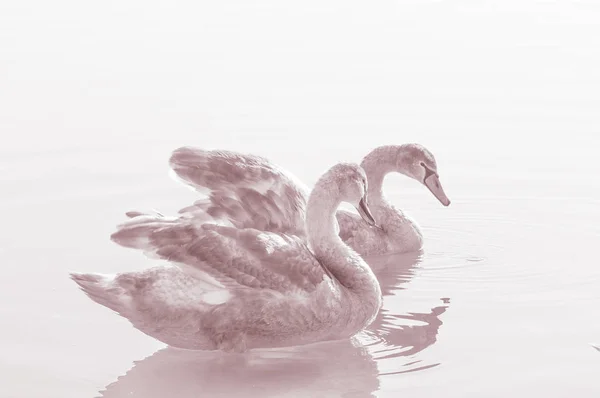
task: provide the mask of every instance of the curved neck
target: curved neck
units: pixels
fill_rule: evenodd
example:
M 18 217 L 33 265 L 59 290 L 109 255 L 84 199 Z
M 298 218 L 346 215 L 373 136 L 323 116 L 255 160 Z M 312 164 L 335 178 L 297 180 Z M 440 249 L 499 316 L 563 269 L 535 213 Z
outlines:
M 308 199 L 306 214 L 306 226 L 309 244 L 316 258 L 329 273 L 342 285 L 349 290 L 359 293 L 380 294 L 380 289 L 375 277 L 370 268 L 359 255 L 342 241 L 338 234 L 335 214 L 341 202 L 338 194 L 339 190 L 337 184 L 322 179 L 315 186 Z
M 335 217 L 335 213 L 341 202 L 340 199 L 336 200 L 330 189 L 323 187 L 315 186 L 308 199 L 306 211 L 306 227 L 308 235 L 308 242 L 315 252 L 320 251 L 323 245 L 336 245 L 341 241 L 338 236 L 335 225 L 337 221 Z
M 391 172 L 398 172 L 407 175 L 407 168 L 402 166 L 406 164 L 404 161 L 404 153 L 403 146 L 391 145 L 378 147 L 373 150 L 363 158 L 361 165 L 367 175 L 369 200 L 374 203 L 383 202 L 384 198 L 382 190 L 383 182 L 386 175 Z

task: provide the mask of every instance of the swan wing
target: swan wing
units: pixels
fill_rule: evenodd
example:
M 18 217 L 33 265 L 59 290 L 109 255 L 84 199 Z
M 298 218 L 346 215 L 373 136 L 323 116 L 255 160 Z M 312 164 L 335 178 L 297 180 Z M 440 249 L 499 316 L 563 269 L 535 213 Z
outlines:
M 339 209 L 336 213 L 336 218 L 338 223 L 339 233 L 340 238 L 345 242 L 352 241 L 359 232 L 364 229 L 364 222 L 360 216 L 351 212 L 344 210 Z
M 204 280 L 212 278 L 218 283 L 229 290 L 250 289 L 266 289 L 283 293 L 311 293 L 327 276 L 324 269 L 300 238 L 283 234 L 261 231 L 251 228 L 240 229 L 233 227 L 211 224 L 198 225 L 191 220 L 171 219 L 160 217 L 141 216 L 133 218 L 124 224 L 111 236 L 112 240 L 123 246 L 140 249 L 148 254 L 171 262 L 197 278 Z
M 201 193 L 206 194 L 208 198 L 197 201 L 191 206 L 182 209 L 180 213 L 191 218 L 200 217 L 204 222 L 206 215 L 238 228 L 254 228 L 259 230 L 291 234 L 304 237 L 304 219 L 308 189 L 293 176 L 264 158 L 257 156 L 222 150 L 206 150 L 189 147 L 182 147 L 173 152 L 170 159 L 170 166 L 177 178 Z
M 260 231 L 253 229 L 239 229 L 217 225 L 205 224 L 203 228 L 214 232 L 233 243 L 240 251 L 234 255 L 242 262 L 247 258 L 253 258 L 256 262 L 261 281 L 263 279 L 262 274 L 267 275 L 277 283 L 285 280 L 284 289 L 276 289 L 285 292 L 300 290 L 310 292 L 329 275 L 325 268 L 318 261 L 302 239 L 296 236 Z M 270 288 L 276 288 L 276 285 L 269 285 Z M 232 251 L 228 252 L 230 256 Z

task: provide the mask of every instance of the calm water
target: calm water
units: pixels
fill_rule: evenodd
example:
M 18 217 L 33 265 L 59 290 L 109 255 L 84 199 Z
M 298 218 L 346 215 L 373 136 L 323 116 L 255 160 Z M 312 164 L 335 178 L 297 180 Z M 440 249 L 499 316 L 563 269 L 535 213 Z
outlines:
M 597 161 L 600 125 L 600 6 L 592 2 L 490 1 L 305 1 L 291 5 L 276 1 L 107 1 L 93 5 L 69 0 L 47 1 L 0 2 L 0 161 L 2 225 L 0 232 L 0 353 L 0 397 L 253 397 L 396 397 L 400 393 L 412 397 L 454 396 L 459 397 L 596 397 L 600 394 L 600 320 L 600 265 L 597 254 L 600 235 L 600 168 Z M 339 161 L 357 161 L 376 145 L 409 142 L 422 142 L 436 155 L 442 182 L 453 204 L 446 209 L 420 184 L 394 174 L 385 181 L 389 198 L 420 222 L 427 240 L 423 254 L 372 258 L 385 294 L 384 308 L 371 328 L 351 340 L 250 353 L 243 362 L 218 354 L 174 351 L 133 329 L 128 322 L 86 298 L 67 277 L 70 271 L 107 273 L 143 269 L 157 262 L 111 243 L 108 237 L 126 210 L 155 208 L 168 214 L 192 202 L 196 195 L 167 177 L 167 160 L 171 150 L 182 145 L 232 149 L 268 156 L 311 185 L 326 168 Z

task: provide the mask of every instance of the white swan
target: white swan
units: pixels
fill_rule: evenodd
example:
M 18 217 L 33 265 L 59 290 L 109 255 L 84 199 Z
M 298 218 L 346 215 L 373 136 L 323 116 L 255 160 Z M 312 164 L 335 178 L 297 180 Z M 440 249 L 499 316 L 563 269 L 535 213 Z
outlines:
M 183 147 L 174 151 L 170 160 L 170 165 L 176 176 L 185 183 L 210 197 L 181 210 L 182 218 L 198 218 L 201 223 L 209 216 L 221 222 L 240 227 L 253 227 L 263 230 L 295 234 L 306 239 L 303 222 L 308 194 L 308 189 L 292 175 L 280 167 L 261 157 L 226 151 L 210 151 L 188 147 Z M 382 190 L 384 178 L 388 173 L 399 172 L 424 184 L 443 205 L 447 206 L 451 203 L 446 195 L 439 180 L 436 161 L 432 153 L 422 146 L 417 144 L 379 146 L 365 156 L 361 164 L 366 173 L 369 183 L 370 207 L 380 228 L 371 228 L 355 214 L 342 210 L 337 210 L 337 219 L 341 238 L 358 253 L 364 256 L 378 254 L 407 252 L 419 250 L 423 244 L 422 234 L 416 222 L 386 200 Z
M 340 164 L 333 167 L 319 179 L 310 196 L 307 204 L 306 229 L 312 253 L 302 241 L 293 235 L 262 231 L 252 228 L 238 228 L 212 224 L 197 225 L 194 221 L 143 216 L 135 217 L 122 225 L 111 237 L 121 245 L 145 250 L 174 263 L 178 267 L 156 267 L 145 271 L 106 276 L 95 274 L 71 274 L 72 278 L 91 299 L 119 313 L 141 331 L 165 343 L 179 348 L 241 352 L 251 348 L 288 346 L 349 337 L 369 325 L 375 318 L 382 303 L 380 286 L 370 268 L 359 255 L 343 243 L 334 229 L 334 214 L 342 200 L 354 204 L 369 223 L 375 224 L 367 205 L 367 181 L 363 170 L 355 164 Z

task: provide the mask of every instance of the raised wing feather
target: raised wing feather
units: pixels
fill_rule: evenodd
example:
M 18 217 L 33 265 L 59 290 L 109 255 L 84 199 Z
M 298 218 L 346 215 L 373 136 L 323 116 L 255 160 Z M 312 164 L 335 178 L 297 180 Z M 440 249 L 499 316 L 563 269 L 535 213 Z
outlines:
M 208 199 L 199 200 L 191 206 L 185 208 L 180 211 L 181 215 L 193 218 L 200 217 L 202 222 L 207 214 L 217 220 L 225 221 L 229 224 L 238 228 L 253 228 L 263 231 L 278 232 L 305 237 L 304 219 L 308 189 L 290 174 L 262 157 L 228 151 L 213 150 L 212 151 L 189 147 L 183 147 L 174 151 L 170 159 L 170 166 L 178 178 L 201 193 L 208 195 Z
M 283 293 L 296 292 L 312 292 L 324 279 L 326 274 L 323 268 L 303 242 L 299 238 L 275 233 L 210 224 L 198 225 L 191 220 L 171 219 L 144 216 L 134 218 L 122 225 L 110 238 L 122 246 L 136 248 L 174 263 L 195 276 L 202 278 L 203 274 L 208 274 L 224 286 L 231 289 L 248 288 L 267 289 Z
M 260 264 L 261 272 L 271 273 L 288 281 L 294 286 L 306 291 L 312 291 L 316 285 L 323 281 L 324 275 L 328 274 L 302 240 L 295 236 L 286 235 L 249 229 L 238 230 L 234 228 L 207 224 L 202 228 L 213 231 L 230 240 L 246 255 L 250 255 Z

